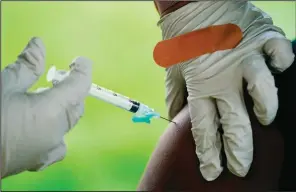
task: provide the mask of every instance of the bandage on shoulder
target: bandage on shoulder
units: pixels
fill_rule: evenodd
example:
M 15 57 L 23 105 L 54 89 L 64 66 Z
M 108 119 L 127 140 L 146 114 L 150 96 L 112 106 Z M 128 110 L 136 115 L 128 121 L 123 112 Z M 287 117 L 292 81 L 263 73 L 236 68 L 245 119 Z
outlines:
M 164 40 L 158 43 L 157 44 L 154 49 L 153 56 L 156 63 L 160 66 L 166 68 L 178 63 L 193 59 L 200 56 L 205 54 L 212 53 L 223 50 L 232 49 L 238 45 L 241 40 L 243 35 L 241 30 L 238 25 L 232 24 L 226 24 L 213 26 L 193 31 L 170 39 Z

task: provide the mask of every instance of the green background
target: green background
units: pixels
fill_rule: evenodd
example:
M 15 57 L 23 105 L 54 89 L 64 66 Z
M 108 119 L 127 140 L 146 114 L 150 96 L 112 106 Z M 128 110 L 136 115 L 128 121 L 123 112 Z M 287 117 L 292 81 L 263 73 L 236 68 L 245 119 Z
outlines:
M 153 63 L 152 52 L 154 46 L 161 38 L 160 29 L 155 25 L 159 18 L 152 2 L 2 2 L 2 37 L 1 45 L 2 55 L 1 60 L 2 68 L 8 64 L 13 62 L 32 36 L 38 36 L 42 38 L 47 48 L 47 70 L 52 63 L 61 69 L 66 69 L 74 57 L 81 55 L 91 58 L 94 62 L 93 71 L 93 82 L 143 102 L 165 115 L 166 111 L 164 100 L 164 70 Z M 132 114 L 92 98 L 87 97 L 85 115 L 74 129 L 66 138 L 68 152 L 64 161 L 56 164 L 39 173 L 25 173 L 2 180 L 2 190 L 135 190 L 139 180 L 151 153 L 167 124 L 161 120 L 155 120 L 151 125 L 143 124 L 132 124 L 131 119 Z M 286 32 L 288 38 L 292 39 L 295 35 L 295 2 L 256 2 L 255 4 L 273 16 L 274 22 Z M 48 86 L 44 75 L 32 89 L 42 86 Z

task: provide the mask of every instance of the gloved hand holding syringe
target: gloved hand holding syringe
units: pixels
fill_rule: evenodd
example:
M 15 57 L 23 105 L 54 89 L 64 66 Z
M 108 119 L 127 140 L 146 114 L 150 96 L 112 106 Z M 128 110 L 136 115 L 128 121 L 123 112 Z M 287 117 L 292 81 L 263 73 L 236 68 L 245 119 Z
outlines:
M 136 123 L 140 122 L 144 122 L 149 124 L 151 118 L 160 118 L 170 122 L 176 123 L 164 117 L 163 117 L 158 113 L 153 110 L 155 109 L 150 108 L 146 105 L 137 101 L 131 99 L 127 97 L 102 87 L 95 84 L 92 84 L 89 93 L 89 95 L 106 102 L 114 105 L 118 107 L 126 110 L 136 114 L 132 117 L 132 121 Z M 52 66 L 49 70 L 47 74 L 47 81 L 52 82 L 56 81 L 59 82 L 66 78 L 70 73 L 69 71 L 67 72 L 59 70 L 56 70 L 56 66 Z

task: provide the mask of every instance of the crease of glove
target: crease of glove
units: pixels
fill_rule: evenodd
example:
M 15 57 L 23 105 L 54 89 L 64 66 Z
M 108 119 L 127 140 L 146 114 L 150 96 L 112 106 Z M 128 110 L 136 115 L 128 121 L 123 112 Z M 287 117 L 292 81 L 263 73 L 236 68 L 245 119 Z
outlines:
M 253 143 L 251 126 L 244 102 L 242 88 L 243 78 L 248 82 L 248 90 L 254 101 L 254 111 L 258 119 L 262 124 L 266 125 L 272 122 L 276 115 L 278 107 L 277 89 L 272 75 L 265 61 L 266 54 L 271 60 L 269 64 L 278 71 L 283 71 L 291 65 L 294 58 L 291 43 L 286 39 L 282 30 L 274 25 L 270 17 L 247 1 L 199 1 L 187 5 L 161 18 L 158 24 L 162 28 L 163 39 L 168 39 L 182 34 L 213 25 L 220 25 L 230 23 L 235 24 L 240 27 L 243 33 L 243 39 L 237 47 L 231 50 L 218 51 L 212 54 L 203 55 L 195 59 L 180 63 L 166 69 L 167 73 L 166 78 L 167 102 L 170 118 L 174 117 L 184 104 L 184 99 L 187 94 L 192 126 L 192 132 L 196 147 L 196 153 L 200 162 L 200 170 L 204 178 L 209 181 L 215 180 L 223 170 L 221 166 L 221 140 L 217 129 L 221 122 L 224 133 L 222 137 L 227 159 L 227 167 L 234 174 L 243 178 L 249 171 L 253 158 Z
M 79 57 L 73 61 L 71 73 L 69 77 L 51 88 L 43 88 L 33 92 L 26 92 L 38 79 L 43 73 L 45 66 L 45 48 L 40 38 L 32 38 L 15 63 L 7 66 L 1 73 L 2 87 L 2 104 L 1 108 L 2 112 L 1 121 L 1 178 L 16 174 L 27 170 L 32 171 L 36 171 L 41 170 L 54 163 L 63 159 L 66 153 L 66 147 L 64 143 L 64 136 L 78 121 L 83 113 L 83 100 L 88 94 L 89 89 L 91 85 L 91 61 L 83 57 Z

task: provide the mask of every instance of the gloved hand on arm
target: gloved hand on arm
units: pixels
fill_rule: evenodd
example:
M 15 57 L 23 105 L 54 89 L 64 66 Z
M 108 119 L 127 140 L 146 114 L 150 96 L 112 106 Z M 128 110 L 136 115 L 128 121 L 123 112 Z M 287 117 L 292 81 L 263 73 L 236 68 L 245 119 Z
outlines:
M 45 48 L 41 39 L 33 37 L 14 63 L 7 66 L 1 73 L 1 84 L 2 91 L 1 110 L 1 178 L 17 174 L 24 171 L 38 171 L 43 169 L 50 165 L 63 159 L 66 153 L 66 147 L 64 141 L 64 135 L 74 127 L 83 114 L 84 108 L 84 99 L 88 94 L 91 84 L 91 68 L 92 62 L 86 58 L 80 57 L 76 58 L 71 65 L 71 74 L 62 82 L 55 84 L 53 88 L 47 89 L 37 92 L 28 92 L 28 90 L 38 79 L 44 73 L 45 67 Z
M 166 69 L 166 86 L 167 94 L 166 101 L 169 111 L 170 118 L 176 116 L 186 103 L 186 96 L 188 102 L 192 126 L 192 132 L 196 146 L 196 153 L 200 162 L 200 170 L 204 178 L 209 181 L 216 179 L 222 171 L 221 160 L 221 144 L 220 134 L 217 129 L 221 123 L 223 128 L 223 142 L 227 159 L 227 167 L 234 174 L 243 178 L 249 171 L 253 158 L 253 142 L 251 126 L 247 111 L 244 102 L 242 86 L 243 78 L 247 81 L 248 85 L 247 89 L 254 102 L 254 111 L 260 123 L 267 125 L 273 121 L 277 113 L 278 105 L 277 89 L 272 75 L 265 61 L 265 55 L 269 56 L 272 70 L 278 72 L 282 72 L 292 64 L 294 57 L 290 41 L 286 39 L 282 30 L 273 25 L 272 19 L 265 13 L 247 1 L 197 1 L 189 4 L 161 18 L 159 24 L 162 30 L 164 39 L 169 39 L 182 34 L 211 26 L 231 23 L 239 27 L 242 33 L 242 40 L 235 48 L 202 55 L 196 58 L 179 63 Z M 202 47 L 202 44 L 197 46 Z

